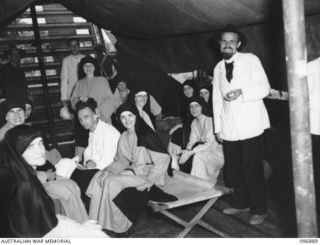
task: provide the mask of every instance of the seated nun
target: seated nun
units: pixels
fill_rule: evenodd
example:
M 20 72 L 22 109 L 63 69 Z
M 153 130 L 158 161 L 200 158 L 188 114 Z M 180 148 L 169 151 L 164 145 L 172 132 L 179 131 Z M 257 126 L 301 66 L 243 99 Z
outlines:
M 213 88 L 211 83 L 205 83 L 207 84 L 202 84 L 199 88 L 199 96 L 202 97 L 208 109 L 208 112 L 211 118 L 213 116 L 212 99 L 212 92 Z
M 216 184 L 219 173 L 224 164 L 224 157 L 222 147 L 222 145 L 218 143 L 213 133 L 213 122 L 212 117 L 208 117 L 207 110 L 205 103 L 203 99 L 199 97 L 194 97 L 190 100 L 189 105 L 191 115 L 195 118 L 192 122 L 191 127 L 191 131 L 188 143 L 186 149 L 182 151 L 182 155 L 179 159 L 179 164 L 191 164 L 191 175 L 204 179 L 214 184 Z
M 0 193 L 1 197 L 0 208 L 0 237 L 92 237 L 108 237 L 101 231 L 101 227 L 93 221 L 87 221 L 81 224 L 65 216 L 55 214 L 54 203 L 37 177 L 35 167 L 45 164 L 45 150 L 42 137 L 40 132 L 33 129 L 27 125 L 19 125 L 9 130 L 6 134 L 4 140 L 0 144 Z
M 98 221 L 102 228 L 117 233 L 126 233 L 132 230 L 133 223 L 115 203 L 114 200 L 121 191 L 128 187 L 133 187 L 140 192 L 147 191 L 146 196 L 151 195 L 153 191 L 163 194 L 170 199 L 173 196 L 169 196 L 156 187 L 165 185 L 169 165 L 171 160 L 170 156 L 162 145 L 155 133 L 145 122 L 139 115 L 138 110 L 133 105 L 122 104 L 117 111 L 117 115 L 123 125 L 127 129 L 120 136 L 117 152 L 113 162 L 103 170 L 97 173 L 92 180 L 87 190 L 87 195 L 91 197 L 89 217 Z
M 173 159 L 173 168 L 176 168 L 183 172 L 190 173 L 191 169 L 190 168 L 190 164 L 186 164 L 177 166 L 178 159 L 182 153 L 182 150 L 185 150 L 188 142 L 191 130 L 191 124 L 194 119 L 190 112 L 189 105 L 190 100 L 195 96 L 198 96 L 199 92 L 199 87 L 197 81 L 192 79 L 186 80 L 183 84 L 183 96 L 181 100 L 180 107 L 180 116 L 183 122 L 178 124 L 171 129 L 169 133 L 170 139 L 168 146 L 168 151 Z
M 124 78 L 119 73 L 113 80 L 113 81 L 116 86 L 116 88 L 114 92 L 114 98 L 117 102 L 118 107 L 117 108 L 122 104 L 127 102 L 131 91 L 128 87 L 127 83 Z M 149 109 L 151 113 L 156 119 L 157 120 L 161 120 L 163 117 L 162 113 L 162 109 L 161 107 L 154 97 L 150 94 L 149 95 L 149 99 L 148 97 L 150 104 Z M 141 89 L 139 90 L 144 90 L 145 88 Z M 134 92 L 138 92 L 140 91 L 136 91 Z
M 45 150 L 45 155 L 46 161 L 44 166 L 36 166 L 36 170 L 38 178 L 43 184 L 46 190 L 50 197 L 54 199 L 58 199 L 62 204 L 64 213 L 69 217 L 79 222 L 87 221 L 88 215 L 85 209 L 82 201 L 80 197 L 80 190 L 77 184 L 73 181 L 69 179 L 58 176 L 55 172 L 55 164 L 60 160 L 61 156 L 59 152 L 55 149 Z M 2 127 L 2 133 L 6 133 L 9 130 L 25 123 L 25 101 L 17 99 L 9 99 L 3 102 L 1 110 L 4 115 L 6 115 L 6 119 L 7 123 Z

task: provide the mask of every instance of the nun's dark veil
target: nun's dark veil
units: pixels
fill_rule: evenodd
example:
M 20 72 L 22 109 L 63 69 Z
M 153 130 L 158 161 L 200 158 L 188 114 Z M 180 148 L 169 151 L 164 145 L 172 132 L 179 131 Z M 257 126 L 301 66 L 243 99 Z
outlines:
M 169 155 L 169 154 L 154 131 L 153 131 L 139 115 L 137 108 L 133 105 L 127 104 L 122 104 L 118 109 L 116 113 L 117 117 L 121 124 L 122 124 L 120 118 L 121 113 L 125 111 L 129 111 L 136 115 L 135 132 L 137 136 L 137 145 L 145 147 L 147 149 L 157 152 L 164 153 Z M 168 172 L 169 176 L 172 176 L 171 162 L 168 167 Z
M 188 107 L 190 111 L 190 104 L 193 102 L 195 102 L 199 104 L 202 108 L 202 114 L 208 117 L 212 117 L 212 112 L 209 107 L 208 105 L 202 97 L 198 96 L 193 96 L 195 97 L 192 97 L 189 101 Z
M 202 84 L 204 85 L 200 86 L 199 90 L 199 94 L 201 90 L 204 89 L 208 91 L 209 93 L 209 97 L 208 102 L 205 102 L 206 105 L 210 113 L 210 117 L 213 117 L 212 99 L 212 84 Z
M 150 93 L 148 89 L 143 86 L 140 85 L 132 89 L 130 93 L 128 98 L 127 103 L 131 105 L 135 105 L 135 95 L 138 93 L 143 91 L 147 93 L 147 101 L 143 108 L 144 111 L 148 114 L 153 125 L 155 128 L 155 118 L 151 112 L 150 97 Z
M 0 207 L 0 237 L 42 237 L 55 227 L 58 221 L 55 214 L 54 205 L 52 201 L 37 178 L 36 173 L 30 165 L 28 165 L 21 155 L 35 137 L 40 137 L 40 134 L 29 126 L 25 125 L 19 125 L 9 130 L 6 134 L 4 139 L 0 144 L 0 194 L 1 198 Z

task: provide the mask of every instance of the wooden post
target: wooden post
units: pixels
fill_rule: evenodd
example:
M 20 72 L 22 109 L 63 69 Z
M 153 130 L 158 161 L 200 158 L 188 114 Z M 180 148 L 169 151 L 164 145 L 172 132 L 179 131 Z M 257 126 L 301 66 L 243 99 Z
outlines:
M 295 198 L 297 222 L 298 237 L 317 237 L 317 222 L 314 185 L 311 141 L 309 111 L 309 101 L 307 79 L 307 65 L 304 8 L 304 0 L 282 0 L 283 6 L 283 20 L 284 24 L 287 71 L 289 94 L 290 119 L 291 125 L 291 141 Z
M 41 76 L 41 79 L 43 91 L 45 105 L 45 109 L 46 117 L 48 118 L 49 122 L 48 127 L 49 125 L 49 130 L 53 147 L 57 148 L 57 142 L 53 124 L 54 124 L 54 119 L 51 110 L 51 106 L 49 100 L 49 95 L 47 81 L 46 75 L 45 66 L 43 58 L 43 53 L 42 49 L 41 42 L 39 27 L 37 19 L 37 13 L 36 15 L 35 5 L 33 5 L 29 8 L 31 9 L 31 14 L 34 32 L 35 37 L 35 41 L 37 50 L 37 54 Z

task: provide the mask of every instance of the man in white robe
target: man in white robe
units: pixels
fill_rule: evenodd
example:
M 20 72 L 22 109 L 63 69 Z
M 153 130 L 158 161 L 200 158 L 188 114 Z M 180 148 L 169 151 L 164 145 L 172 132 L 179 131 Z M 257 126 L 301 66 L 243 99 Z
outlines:
M 267 203 L 266 190 L 264 180 L 262 163 L 263 153 L 263 137 L 264 130 L 270 126 L 268 114 L 262 99 L 269 94 L 270 86 L 264 70 L 258 57 L 250 53 L 242 53 L 238 51 L 243 40 L 242 34 L 233 26 L 229 26 L 221 33 L 219 42 L 221 51 L 223 58 L 216 66 L 214 70 L 213 91 L 213 105 L 215 132 L 218 139 L 223 140 L 223 144 L 225 155 L 225 167 L 226 181 L 228 186 L 234 189 L 234 193 L 230 199 L 231 208 L 228 208 L 223 211 L 226 215 L 250 210 L 251 214 L 250 224 L 256 225 L 263 222 L 267 211 Z

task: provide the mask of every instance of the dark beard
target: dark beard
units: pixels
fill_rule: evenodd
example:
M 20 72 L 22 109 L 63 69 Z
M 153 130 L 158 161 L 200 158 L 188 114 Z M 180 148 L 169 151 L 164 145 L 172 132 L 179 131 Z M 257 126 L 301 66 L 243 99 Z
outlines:
M 223 59 L 226 60 L 230 59 L 234 54 L 230 53 L 222 53 Z

